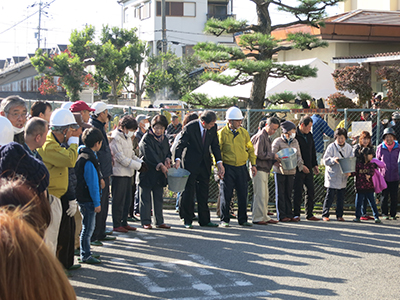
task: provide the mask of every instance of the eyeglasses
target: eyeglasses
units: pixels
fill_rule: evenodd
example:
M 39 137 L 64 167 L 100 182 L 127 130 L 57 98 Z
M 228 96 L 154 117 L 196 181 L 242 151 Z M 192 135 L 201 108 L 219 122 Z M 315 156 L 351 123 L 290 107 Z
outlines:
M 7 115 L 15 119 L 21 118 L 25 118 L 27 117 L 27 113 L 18 113 L 14 112 L 16 113 L 8 113 Z

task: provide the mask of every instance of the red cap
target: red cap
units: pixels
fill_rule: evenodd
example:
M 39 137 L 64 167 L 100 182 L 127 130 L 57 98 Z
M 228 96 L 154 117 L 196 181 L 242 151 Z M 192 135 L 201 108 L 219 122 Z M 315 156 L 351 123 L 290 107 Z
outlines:
M 71 105 L 70 110 L 72 112 L 79 112 L 85 110 L 91 111 L 95 111 L 95 109 L 93 109 L 89 106 L 83 101 L 76 101 Z

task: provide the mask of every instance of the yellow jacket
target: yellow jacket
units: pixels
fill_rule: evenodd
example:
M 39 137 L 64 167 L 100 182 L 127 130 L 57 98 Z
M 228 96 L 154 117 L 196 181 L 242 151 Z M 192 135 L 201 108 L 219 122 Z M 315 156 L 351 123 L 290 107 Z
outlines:
M 256 157 L 254 153 L 254 148 L 247 130 L 242 127 L 238 128 L 237 131 L 239 133 L 235 138 L 234 136 L 228 124 L 218 131 L 218 135 L 223 163 L 234 166 L 240 166 L 245 165 L 248 159 L 250 160 L 252 166 L 256 166 Z
M 48 189 L 49 193 L 59 198 L 64 195 L 67 191 L 68 187 L 68 168 L 74 167 L 78 157 L 77 150 L 78 144 L 72 144 L 68 149 L 61 147 L 50 130 L 47 135 L 46 140 L 42 148 L 39 148 L 38 151 L 42 158 L 50 174 L 50 180 Z

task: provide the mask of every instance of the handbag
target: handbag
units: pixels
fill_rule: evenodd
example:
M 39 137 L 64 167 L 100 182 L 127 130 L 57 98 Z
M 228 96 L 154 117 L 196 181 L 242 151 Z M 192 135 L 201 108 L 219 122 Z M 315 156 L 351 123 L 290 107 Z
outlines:
M 376 169 L 373 176 L 372 175 L 372 180 L 374 187 L 375 193 L 379 193 L 388 187 L 385 180 L 380 170 L 382 168 L 377 168 L 379 169 Z

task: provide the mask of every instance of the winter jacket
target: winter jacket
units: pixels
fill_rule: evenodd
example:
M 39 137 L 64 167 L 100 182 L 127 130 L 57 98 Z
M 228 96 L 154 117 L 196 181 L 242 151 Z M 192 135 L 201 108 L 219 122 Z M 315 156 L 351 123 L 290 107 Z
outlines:
M 334 131 L 330 128 L 326 122 L 320 115 L 316 114 L 315 114 L 311 117 L 313 121 L 312 132 L 315 144 L 316 152 L 320 153 L 324 153 L 324 149 L 323 134 L 324 134 L 332 138 L 334 137 Z
M 126 137 L 124 133 L 118 129 L 116 129 L 111 132 L 110 139 L 110 147 L 113 160 L 113 176 L 124 177 L 131 177 L 134 175 L 135 171 L 140 169 L 143 161 L 136 156 L 133 147 L 132 138 Z
M 112 161 L 111 152 L 108 141 L 104 126 L 105 123 L 103 123 L 96 119 L 92 117 L 90 120 L 92 126 L 100 130 L 103 134 L 103 142 L 101 148 L 97 153 L 98 160 L 100 164 L 101 172 L 103 177 L 106 178 L 112 175 Z
M 254 152 L 257 157 L 256 162 L 257 170 L 269 173 L 272 167 L 275 162 L 275 153 L 272 152 L 272 143 L 271 139 L 266 130 L 262 129 L 251 138 L 251 141 L 254 146 Z
M 364 158 L 362 153 L 361 152 L 364 147 L 363 148 L 360 144 L 356 144 L 353 148 L 353 153 L 356 158 L 357 158 L 357 163 L 360 162 L 364 162 Z M 375 152 L 374 150 L 373 156 L 375 157 Z
M 89 202 L 93 202 L 95 207 L 100 206 L 101 186 L 100 182 L 101 178 L 100 168 L 96 154 L 89 148 L 80 145 L 79 150 L 79 156 L 75 167 L 75 171 L 77 176 L 77 183 L 76 190 L 77 198 L 78 202 L 82 203 Z
M 391 182 L 398 181 L 399 179 L 399 172 L 398 161 L 399 157 L 400 147 L 397 141 L 395 141 L 395 145 L 390 153 L 388 149 L 384 142 L 379 145 L 376 152 L 376 158 L 382 161 L 386 164 L 386 168 L 384 169 L 383 176 L 387 182 Z
M 139 186 L 146 187 L 152 187 L 156 185 L 163 187 L 167 185 L 167 179 L 161 170 L 156 170 L 157 165 L 160 163 L 164 163 L 166 158 L 171 158 L 171 154 L 168 139 L 164 136 L 162 142 L 157 141 L 153 135 L 147 132 L 141 140 L 139 144 L 140 158 L 147 164 L 148 168 L 148 172 L 143 172 L 139 174 Z
M 356 171 L 352 173 L 352 176 L 355 176 L 356 180 L 355 181 L 355 188 L 357 193 L 363 193 L 374 192 L 374 187 L 372 179 L 373 174 L 374 175 L 377 165 L 371 162 L 365 163 L 359 162 L 357 163 L 356 164 Z M 369 177 L 366 176 L 368 175 Z
M 218 131 L 218 138 L 220 146 L 222 158 L 223 163 L 233 166 L 242 166 L 246 164 L 247 160 L 250 160 L 252 166 L 256 166 L 256 156 L 254 153 L 254 148 L 252 142 L 251 144 L 249 133 L 243 127 L 239 127 L 236 131 L 236 135 L 234 135 L 228 124 Z
M 294 138 L 289 144 L 286 139 L 281 136 L 275 139 L 272 144 L 272 152 L 275 154 L 279 152 L 281 150 L 287 148 L 294 148 L 298 151 L 296 153 L 297 159 L 297 167 L 300 172 L 301 170 L 302 172 L 304 163 L 302 157 L 301 150 L 300 150 L 298 141 Z M 292 175 L 296 174 L 296 168 L 294 168 L 290 170 L 283 170 L 283 173 L 281 172 L 280 163 L 275 163 L 273 167 L 273 172 L 276 173 L 286 175 Z
M 25 143 L 24 132 L 20 132 L 22 133 L 15 134 L 14 137 L 13 141 L 18 143 L 22 145 L 26 144 Z
M 324 155 L 323 158 L 324 165 L 326 166 L 325 171 L 325 181 L 324 185 L 326 188 L 341 189 L 345 188 L 347 184 L 347 176 L 341 172 L 339 164 L 335 162 L 335 158 L 346 158 L 354 156 L 351 146 L 347 143 L 342 147 L 338 146 L 337 140 L 328 146 Z M 339 154 L 342 153 L 343 157 Z
M 296 138 L 299 144 L 299 146 L 304 164 L 310 171 L 316 166 L 318 166 L 316 155 L 315 143 L 314 141 L 313 134 L 310 132 L 306 134 L 301 133 L 300 129 L 298 128 L 297 127 Z
M 38 151 L 42 158 L 50 174 L 50 181 L 48 189 L 50 194 L 54 195 L 55 197 L 60 198 L 67 192 L 68 184 L 68 168 L 74 167 L 78 156 L 77 151 L 78 144 L 71 144 L 68 149 L 62 147 L 61 144 L 55 137 L 50 130 L 47 135 L 46 140 L 42 148 L 39 148 Z

